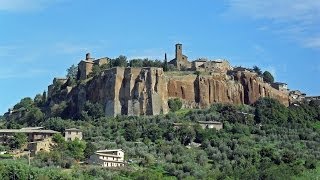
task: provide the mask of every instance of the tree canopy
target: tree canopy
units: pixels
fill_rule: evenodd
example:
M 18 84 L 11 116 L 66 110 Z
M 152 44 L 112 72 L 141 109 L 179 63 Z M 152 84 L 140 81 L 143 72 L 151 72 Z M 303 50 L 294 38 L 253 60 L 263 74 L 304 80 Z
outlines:
M 274 82 L 274 78 L 272 74 L 270 72 L 266 71 L 263 73 L 263 80 L 268 83 L 273 83 Z

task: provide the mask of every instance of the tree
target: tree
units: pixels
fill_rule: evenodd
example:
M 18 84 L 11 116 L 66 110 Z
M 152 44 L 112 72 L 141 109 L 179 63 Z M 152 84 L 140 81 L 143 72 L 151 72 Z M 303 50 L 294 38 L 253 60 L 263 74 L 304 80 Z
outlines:
M 114 60 L 113 65 L 114 67 L 118 67 L 116 66 L 121 67 L 127 67 L 128 63 L 127 61 L 127 57 L 122 55 L 119 56 L 119 57 Z
M 136 139 L 140 137 L 140 133 L 137 131 L 137 127 L 136 124 L 131 122 L 132 123 L 127 123 L 125 126 L 125 132 L 124 136 L 127 141 L 136 141 Z
M 22 133 L 15 133 L 9 144 L 10 147 L 14 149 L 21 149 L 25 144 L 26 146 L 27 141 L 27 137 L 26 134 Z
M 277 124 L 281 124 L 288 121 L 288 109 L 276 99 L 268 98 L 260 98 L 255 104 L 256 109 L 255 112 L 255 119 L 256 123 L 264 123 Z
M 274 78 L 270 72 L 266 71 L 263 73 L 263 80 L 268 83 L 273 83 L 274 82 Z
M 165 72 L 169 70 L 169 66 L 166 58 L 163 63 L 163 71 L 165 71 Z
M 47 101 L 47 94 L 45 90 L 42 95 L 42 102 L 44 105 Z
M 91 103 L 90 101 L 86 101 L 85 106 L 82 112 L 81 111 L 81 116 L 88 120 L 92 119 L 96 119 L 104 116 L 105 115 L 104 112 L 102 104 L 98 103 Z
M 38 107 L 42 105 L 43 103 L 43 98 L 41 94 L 37 94 L 34 99 L 34 102 Z
M 171 111 L 175 112 L 176 111 L 181 109 L 182 107 L 182 103 L 180 99 L 179 98 L 175 98 L 173 99 L 169 99 L 168 101 L 168 105 Z
M 25 97 L 27 98 L 23 98 L 19 103 L 14 106 L 14 109 L 18 109 L 23 108 L 28 109 L 34 105 L 33 100 L 29 97 Z
M 130 60 L 130 64 L 129 62 L 130 66 L 131 67 L 143 67 L 143 60 L 141 59 L 134 59 Z
M 84 151 L 86 147 L 86 144 L 84 142 L 77 139 L 75 139 L 75 140 L 68 143 L 68 149 L 70 152 L 70 154 L 74 159 L 79 160 L 83 159 L 84 157 Z
M 87 159 L 88 158 L 92 155 L 97 151 L 97 147 L 91 142 L 88 142 L 86 145 L 86 147 L 84 151 L 84 155 Z
M 257 73 L 258 75 L 262 75 L 262 73 L 261 69 L 257 66 L 253 66 L 253 71 Z
M 30 109 L 28 113 L 27 112 L 26 122 L 29 126 L 32 125 L 36 125 L 41 122 L 44 118 L 45 115 L 44 114 L 40 109 L 41 108 L 35 107 L 34 107 Z
M 78 67 L 73 64 L 73 65 L 68 68 L 67 71 L 67 76 L 66 74 L 67 78 L 76 79 L 77 78 L 78 68 Z
M 195 137 L 196 133 L 194 130 L 194 129 L 187 125 L 184 125 L 177 130 L 178 138 L 180 140 L 181 144 L 186 145 L 187 145 L 192 142 Z

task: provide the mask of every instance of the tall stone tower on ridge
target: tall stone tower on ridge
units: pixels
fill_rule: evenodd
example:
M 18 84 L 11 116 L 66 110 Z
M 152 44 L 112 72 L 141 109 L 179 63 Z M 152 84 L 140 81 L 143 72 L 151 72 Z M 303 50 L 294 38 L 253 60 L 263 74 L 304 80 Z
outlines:
M 180 60 L 181 62 L 182 58 L 182 55 L 183 57 L 182 52 L 182 44 L 176 44 L 175 47 L 176 45 L 175 50 L 175 58 L 179 61 Z
M 175 66 L 178 70 L 186 70 L 191 68 L 191 63 L 188 61 L 188 57 L 184 55 L 183 56 L 182 49 L 182 44 L 179 43 L 175 45 L 175 58 L 168 63 L 171 64 Z
M 92 69 L 94 64 L 93 60 L 95 59 L 91 58 L 90 53 L 87 53 L 86 55 L 86 59 L 81 61 L 80 62 L 78 65 L 78 78 L 79 80 L 83 80 L 87 79 L 88 75 L 92 72 Z

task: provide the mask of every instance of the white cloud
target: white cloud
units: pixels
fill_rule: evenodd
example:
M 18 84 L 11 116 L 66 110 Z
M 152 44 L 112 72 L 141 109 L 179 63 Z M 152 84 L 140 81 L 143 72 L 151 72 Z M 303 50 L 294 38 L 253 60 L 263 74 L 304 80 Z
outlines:
M 64 0 L 0 0 L 0 11 L 15 12 L 24 12 L 28 11 L 41 10 L 46 8 L 56 3 L 63 1 Z
M 250 18 L 254 20 L 263 20 L 267 25 L 263 24 L 262 26 L 258 27 L 258 30 L 269 30 L 280 35 L 295 41 L 299 43 L 303 46 L 309 48 L 320 49 L 319 41 L 320 35 L 315 33 L 319 32 L 320 22 L 320 0 L 272 0 L 264 1 L 242 0 L 228 0 L 228 8 L 224 15 L 226 15 L 234 17 L 243 16 Z

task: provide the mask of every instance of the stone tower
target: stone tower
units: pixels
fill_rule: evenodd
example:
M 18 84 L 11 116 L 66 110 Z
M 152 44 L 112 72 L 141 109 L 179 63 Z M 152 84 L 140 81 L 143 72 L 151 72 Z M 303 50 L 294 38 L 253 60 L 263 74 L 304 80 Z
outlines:
M 176 44 L 175 47 L 175 57 L 176 61 L 175 64 L 176 62 L 175 66 L 178 68 L 176 69 L 179 69 L 181 68 L 181 63 L 183 58 L 182 49 L 182 44 Z
M 93 64 L 94 66 L 93 58 L 90 57 L 90 53 L 87 53 L 86 55 L 86 59 L 81 61 L 80 62 L 78 65 L 78 78 L 79 80 L 83 80 L 87 79 L 88 75 L 92 72 Z

